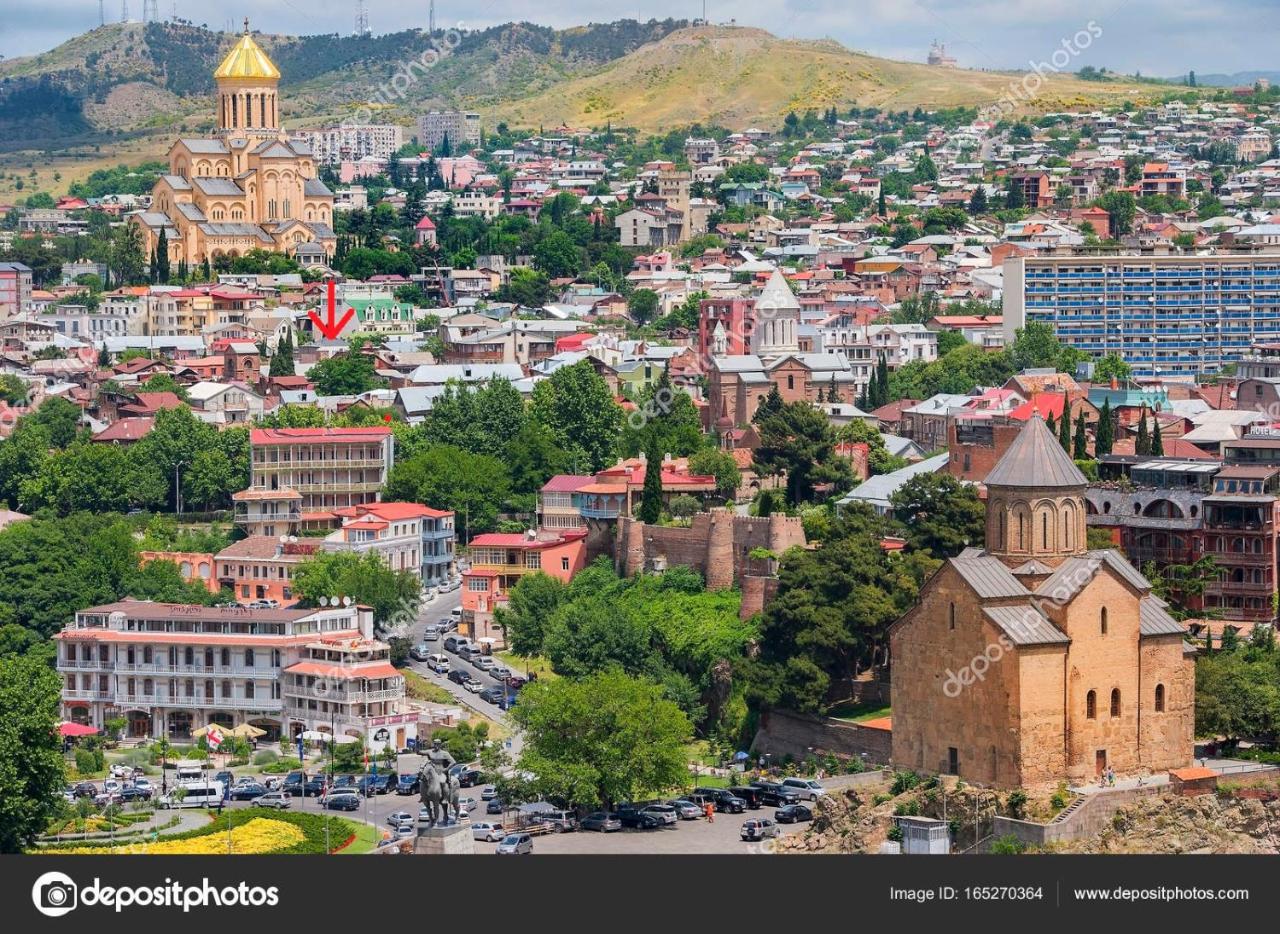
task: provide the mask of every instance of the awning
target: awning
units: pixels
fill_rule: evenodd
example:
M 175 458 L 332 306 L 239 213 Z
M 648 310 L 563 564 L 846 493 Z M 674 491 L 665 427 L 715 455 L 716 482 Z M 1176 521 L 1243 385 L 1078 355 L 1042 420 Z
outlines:
M 95 735 L 101 731 L 92 726 L 69 721 L 59 724 L 58 731 L 63 737 L 75 737 Z

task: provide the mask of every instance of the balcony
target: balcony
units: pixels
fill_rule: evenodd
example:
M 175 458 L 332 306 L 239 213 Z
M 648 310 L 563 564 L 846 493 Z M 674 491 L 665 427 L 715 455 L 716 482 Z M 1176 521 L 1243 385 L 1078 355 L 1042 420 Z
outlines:
M 279 522 L 296 523 L 301 521 L 301 508 L 295 508 L 276 510 L 257 509 L 251 508 L 250 504 L 238 503 L 235 507 L 235 521 L 242 524 L 247 523 Z
M 282 692 L 290 698 L 299 698 L 345 704 L 360 703 L 374 703 L 403 700 L 405 696 L 404 687 L 362 691 L 358 690 L 320 689 L 316 686 L 306 687 L 285 685 Z M 299 706 L 291 703 L 290 707 Z
M 113 671 L 113 663 L 111 659 L 68 659 L 58 658 L 56 666 L 57 670 L 64 671 Z
M 279 677 L 280 669 L 275 667 L 248 667 L 243 665 L 221 666 L 192 665 L 160 663 L 129 663 L 125 662 L 116 664 L 115 670 L 119 673 L 138 675 L 197 675 L 215 678 L 238 677 L 256 679 L 274 679 Z
M 73 689 L 63 688 L 61 696 L 64 701 L 110 701 L 117 695 L 113 690 L 85 689 Z
M 156 706 L 183 708 L 203 708 L 263 711 L 282 711 L 284 704 L 282 698 L 260 697 L 247 697 L 236 691 L 227 697 L 218 693 L 210 694 L 201 693 L 195 695 L 171 694 L 167 692 L 139 693 L 114 692 L 119 705 Z
M 621 504 L 598 504 L 600 505 L 585 506 L 581 507 L 580 513 L 583 518 L 590 519 L 600 519 L 609 520 L 616 519 L 623 513 L 623 508 Z
M 307 483 L 291 483 L 290 488 L 302 494 L 315 493 L 378 493 L 384 485 L 381 481 L 354 481 L 326 480 L 326 481 Z
M 271 473 L 339 469 L 383 469 L 388 465 L 383 457 L 370 458 L 324 459 L 304 460 L 253 461 L 253 472 L 267 474 Z

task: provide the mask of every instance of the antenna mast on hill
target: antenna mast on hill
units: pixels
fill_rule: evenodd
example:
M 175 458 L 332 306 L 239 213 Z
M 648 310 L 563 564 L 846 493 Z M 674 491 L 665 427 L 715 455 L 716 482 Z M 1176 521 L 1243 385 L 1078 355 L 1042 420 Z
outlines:
M 129 21 L 128 0 L 122 0 L 121 13 L 121 23 L 126 23 Z
M 98 0 L 99 6 L 99 12 L 100 26 L 105 26 L 105 8 L 104 4 L 105 0 Z
M 143 11 L 143 22 L 154 22 L 159 19 L 158 10 L 158 0 L 144 0 Z
M 365 0 L 358 0 L 355 24 L 355 35 L 360 36 L 365 36 L 370 34 L 370 30 L 368 20 L 368 15 Z
M 430 0 L 429 7 L 429 19 L 428 32 L 429 36 L 433 36 L 435 32 L 435 0 Z

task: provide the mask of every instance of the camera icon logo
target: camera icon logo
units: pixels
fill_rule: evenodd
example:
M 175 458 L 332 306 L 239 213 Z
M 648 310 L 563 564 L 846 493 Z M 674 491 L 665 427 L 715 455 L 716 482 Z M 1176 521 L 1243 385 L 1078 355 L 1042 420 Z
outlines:
M 32 899 L 37 911 L 48 917 L 60 917 L 69 913 L 78 906 L 78 886 L 70 877 L 61 872 L 51 871 L 40 875 L 32 886 Z

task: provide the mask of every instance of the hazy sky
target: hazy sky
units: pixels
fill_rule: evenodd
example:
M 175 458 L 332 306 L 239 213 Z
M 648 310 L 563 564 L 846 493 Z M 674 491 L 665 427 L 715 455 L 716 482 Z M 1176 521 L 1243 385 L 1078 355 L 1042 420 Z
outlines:
M 965 67 L 1024 69 L 1029 60 L 1044 61 L 1067 39 L 1094 22 L 1102 34 L 1072 62 L 1165 77 L 1195 69 L 1201 73 L 1280 69 L 1280 0 L 737 0 L 732 4 L 708 0 L 707 15 L 713 21 L 759 26 L 778 34 L 803 38 L 831 37 L 853 48 L 898 59 L 923 61 L 931 41 L 938 38 Z M 646 4 L 616 0 L 545 0 L 539 3 L 513 0 L 436 0 L 436 26 L 483 27 L 513 20 L 527 20 L 557 27 L 624 18 L 701 17 L 701 0 L 684 3 L 655 0 Z M 161 17 L 171 14 L 216 28 L 249 15 L 255 29 L 296 34 L 353 31 L 358 0 L 235 0 L 214 4 L 185 0 L 158 0 Z M 0 0 L 0 54 L 10 57 L 42 51 L 99 23 L 96 0 Z M 366 0 L 371 29 L 377 34 L 427 24 L 428 0 Z M 121 19 L 121 0 L 104 0 L 108 22 Z M 127 0 L 131 17 L 140 19 L 144 0 Z

